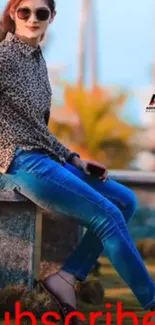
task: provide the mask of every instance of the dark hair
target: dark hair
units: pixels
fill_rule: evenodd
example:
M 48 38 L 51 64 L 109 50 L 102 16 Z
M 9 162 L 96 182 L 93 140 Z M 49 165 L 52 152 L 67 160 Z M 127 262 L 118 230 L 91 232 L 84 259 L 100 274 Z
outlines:
M 15 24 L 13 20 L 11 19 L 10 15 L 10 11 L 11 9 L 16 10 L 16 9 L 19 5 L 22 0 L 9 0 L 5 7 L 1 17 L 0 20 L 0 42 L 5 39 L 7 32 L 11 32 L 14 33 L 15 31 Z M 54 0 L 45 0 L 47 4 L 51 11 L 52 16 L 55 12 L 55 9 L 56 5 Z M 44 38 L 44 35 L 42 35 L 41 40 Z

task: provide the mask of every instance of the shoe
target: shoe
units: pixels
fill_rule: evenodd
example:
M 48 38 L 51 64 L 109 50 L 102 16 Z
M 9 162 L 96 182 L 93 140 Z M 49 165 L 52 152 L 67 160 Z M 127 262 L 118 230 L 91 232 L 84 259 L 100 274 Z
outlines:
M 49 295 L 55 301 L 57 306 L 58 306 L 59 311 L 62 318 L 63 322 L 65 322 L 65 319 L 68 313 L 75 311 L 77 312 L 77 309 L 76 309 L 68 303 L 67 302 L 63 302 L 57 295 L 50 290 L 46 288 L 45 284 L 44 284 L 43 280 L 39 279 L 35 285 L 39 285 L 39 287 Z M 82 324 L 80 320 L 77 316 L 73 316 L 70 318 L 69 325 L 80 325 Z

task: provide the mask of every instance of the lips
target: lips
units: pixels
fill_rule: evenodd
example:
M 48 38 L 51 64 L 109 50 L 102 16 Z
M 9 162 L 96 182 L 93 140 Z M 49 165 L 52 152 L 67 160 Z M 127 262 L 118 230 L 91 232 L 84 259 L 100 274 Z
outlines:
M 29 27 L 27 26 L 28 29 L 32 31 L 38 30 L 40 28 L 38 27 Z

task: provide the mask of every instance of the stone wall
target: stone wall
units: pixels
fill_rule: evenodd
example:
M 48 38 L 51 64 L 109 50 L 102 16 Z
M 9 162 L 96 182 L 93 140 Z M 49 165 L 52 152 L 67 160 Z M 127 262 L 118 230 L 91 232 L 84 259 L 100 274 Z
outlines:
M 55 215 L 57 214 L 54 211 L 53 214 L 49 214 L 45 213 L 43 214 L 42 227 L 42 246 L 41 259 L 44 260 L 48 261 L 52 261 L 55 263 L 63 263 L 63 262 L 66 258 L 72 251 L 78 240 L 78 231 L 79 227 L 77 223 L 70 218 L 69 220 L 66 216 Z

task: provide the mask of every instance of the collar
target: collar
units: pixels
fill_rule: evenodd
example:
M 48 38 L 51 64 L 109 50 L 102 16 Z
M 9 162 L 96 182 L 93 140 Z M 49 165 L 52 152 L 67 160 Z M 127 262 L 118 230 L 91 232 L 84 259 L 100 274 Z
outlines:
M 40 45 L 39 44 L 37 48 L 35 48 L 32 46 L 26 43 L 18 37 L 18 36 L 11 32 L 8 32 L 6 36 L 5 40 L 10 43 L 14 43 L 17 48 L 18 49 L 26 56 L 30 56 L 32 54 L 36 55 L 40 55 L 42 54 Z

